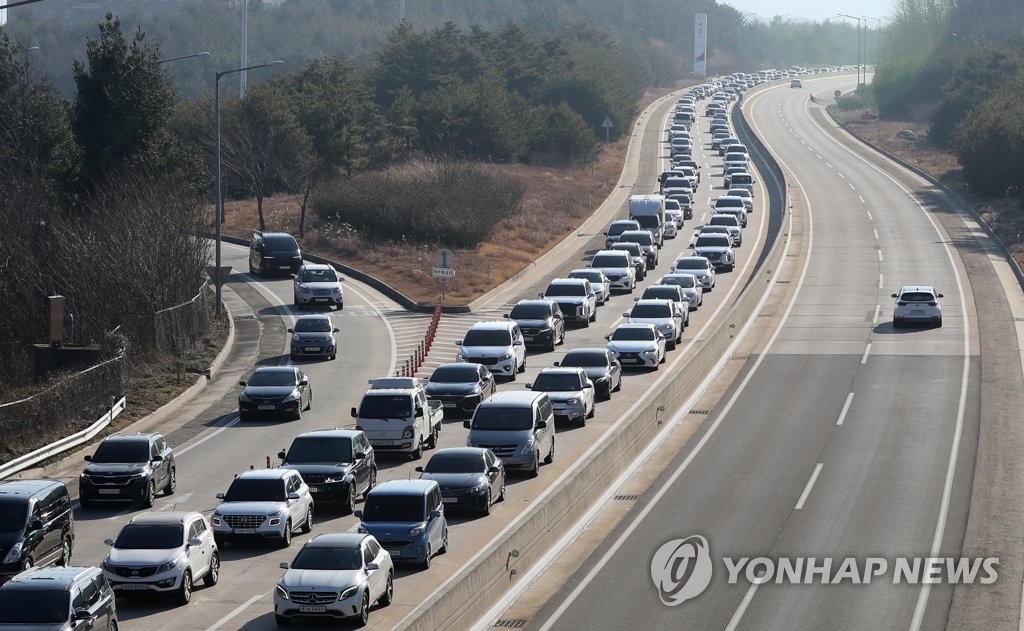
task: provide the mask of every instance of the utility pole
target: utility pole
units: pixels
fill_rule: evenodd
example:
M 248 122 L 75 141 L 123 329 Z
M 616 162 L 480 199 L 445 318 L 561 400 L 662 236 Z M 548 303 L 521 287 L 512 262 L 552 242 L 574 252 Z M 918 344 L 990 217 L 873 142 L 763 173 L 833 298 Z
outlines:
M 241 17 L 241 50 L 239 67 L 243 68 L 247 66 L 247 41 L 248 19 L 248 13 L 247 6 L 248 0 L 240 0 L 242 14 Z M 240 99 L 244 99 L 247 85 L 247 74 L 245 70 L 240 73 Z

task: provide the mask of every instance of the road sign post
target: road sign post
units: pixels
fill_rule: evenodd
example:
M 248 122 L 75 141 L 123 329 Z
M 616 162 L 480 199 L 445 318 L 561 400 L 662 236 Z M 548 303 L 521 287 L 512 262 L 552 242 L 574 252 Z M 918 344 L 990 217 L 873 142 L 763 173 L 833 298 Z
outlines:
M 606 134 L 606 144 L 610 144 L 610 129 L 614 127 L 610 116 L 606 116 L 602 124 Z
M 442 248 L 436 252 L 432 272 L 432 276 L 438 279 L 441 285 L 441 304 L 443 307 L 448 282 L 455 277 L 454 262 L 454 254 L 450 250 Z

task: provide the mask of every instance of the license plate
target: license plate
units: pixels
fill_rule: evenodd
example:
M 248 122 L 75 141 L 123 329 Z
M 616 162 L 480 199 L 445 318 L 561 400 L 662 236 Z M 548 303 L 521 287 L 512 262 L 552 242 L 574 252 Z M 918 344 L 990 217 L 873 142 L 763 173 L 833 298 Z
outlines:
M 300 606 L 299 610 L 301 614 L 302 613 L 326 613 L 326 606 Z
M 444 497 L 443 499 L 442 497 L 442 502 L 447 504 L 450 503 L 457 503 L 457 498 L 449 497 Z
M 321 492 L 321 488 L 316 486 L 309 486 L 309 489 L 310 493 L 317 493 Z
M 319 352 L 321 351 L 321 347 L 315 346 L 317 347 L 304 347 L 304 352 Z
M 325 297 L 318 297 L 314 299 L 317 302 L 326 302 L 329 300 Z
M 443 404 L 442 402 L 442 407 L 446 409 L 451 408 L 455 408 L 456 404 L 452 402 L 444 402 Z
M 237 534 L 255 534 L 257 529 L 252 528 L 236 528 L 232 531 Z
M 639 360 L 637 359 L 625 358 L 624 359 L 620 359 L 620 363 L 627 364 L 634 364 L 639 362 Z
M 377 439 L 379 440 L 371 440 L 371 445 L 390 446 L 394 446 L 400 443 L 399 441 L 391 440 L 383 440 Z
M 140 591 L 147 590 L 148 586 L 144 584 L 127 583 L 125 584 L 116 585 L 114 589 L 118 589 L 128 591 Z
M 910 311 L 912 315 L 924 315 L 924 310 L 918 309 L 914 309 Z
M 273 405 L 258 405 L 256 409 L 261 410 L 270 411 L 275 410 L 275 406 Z
M 534 337 L 532 336 L 524 336 L 524 341 L 526 342 L 530 342 L 534 341 Z
M 120 489 L 108 489 L 102 488 L 98 489 L 98 493 L 104 495 L 116 495 L 120 494 Z
M 399 556 L 401 555 L 401 551 L 396 549 L 388 549 L 387 552 L 388 552 L 390 556 Z
M 291 268 L 291 266 L 289 265 L 282 265 L 278 268 L 281 269 L 286 270 Z

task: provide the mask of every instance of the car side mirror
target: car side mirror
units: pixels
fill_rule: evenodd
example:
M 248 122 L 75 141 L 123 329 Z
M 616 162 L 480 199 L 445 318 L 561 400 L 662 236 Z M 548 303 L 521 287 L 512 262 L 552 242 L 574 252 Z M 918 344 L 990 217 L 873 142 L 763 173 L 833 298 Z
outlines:
M 358 417 L 357 409 L 354 407 L 352 407 L 350 411 L 351 417 L 356 418 Z
M 289 500 L 296 500 L 300 498 L 299 494 L 295 492 L 290 492 L 292 493 L 288 493 L 287 498 Z
M 286 457 L 286 450 L 282 450 L 278 452 L 277 457 L 283 461 Z
M 609 341 L 611 340 L 611 335 L 607 335 L 603 338 Z
M 189 540 L 188 543 L 189 546 L 196 547 L 202 545 L 202 541 L 200 538 L 196 537 Z
M 503 318 L 505 319 L 509 319 L 509 314 L 503 314 Z
M 695 248 L 695 244 L 693 243 L 689 244 L 689 249 L 693 249 Z
M 366 565 L 366 570 L 369 571 L 378 570 L 380 566 L 376 563 L 371 562 Z
M 331 331 L 334 333 L 340 332 L 340 329 L 336 327 Z
M 422 473 L 424 472 L 424 467 L 422 466 L 418 466 L 413 469 L 417 472 Z
M 539 298 L 543 298 L 544 296 L 544 292 L 538 292 L 538 294 L 537 294 Z
M 289 564 L 287 561 L 283 561 L 279 563 L 279 568 L 285 570 L 289 569 Z
M 935 295 L 937 296 L 935 297 L 939 298 L 943 298 L 944 296 L 944 295 L 940 293 Z
M 368 456 L 365 452 L 359 451 L 360 452 L 355 452 L 354 456 L 356 460 L 360 460 L 364 459 Z
M 442 515 L 441 511 L 434 509 L 436 510 L 431 510 L 429 515 L 430 519 L 435 519 L 441 517 Z
M 225 497 L 225 493 L 223 492 L 219 492 L 216 494 L 216 498 L 219 499 L 223 500 Z
M 892 298 L 896 298 L 899 296 L 895 293 L 894 293 L 892 294 L 891 295 Z
M 414 415 L 417 418 L 421 418 L 424 416 L 424 412 L 422 408 L 418 406 L 415 410 Z
M 308 386 L 309 382 L 309 380 L 307 379 L 302 379 L 299 383 L 300 386 Z
M 463 343 L 462 339 L 454 342 L 456 346 L 461 346 Z
M 592 382 L 588 382 L 582 387 L 585 389 L 589 389 L 594 387 L 593 383 Z
M 43 526 L 43 523 L 41 519 L 37 517 L 33 517 L 30 521 L 28 525 L 28 531 L 33 531 L 42 530 Z
M 560 362 L 559 361 L 555 361 L 554 363 L 553 361 L 553 366 L 558 367 L 560 366 Z
M 285 330 L 289 333 L 294 333 L 294 329 L 293 328 L 289 328 Z
M 496 466 L 492 466 L 487 469 L 487 473 L 494 474 L 500 472 L 500 468 Z
M 535 429 L 545 429 L 547 426 L 547 422 L 543 420 L 539 421 L 537 421 L 535 425 Z
M 523 386 L 528 389 L 532 389 L 533 388 L 533 384 L 530 382 L 527 383 Z
M 92 618 L 92 614 L 90 613 L 88 609 L 75 609 L 72 617 L 76 620 L 88 620 Z
M 471 421 L 469 420 L 465 420 L 463 423 L 464 428 L 469 429 L 471 428 Z
M 108 546 L 113 546 L 114 544 L 114 539 L 110 538 L 108 538 L 104 540 L 104 544 Z
M 631 317 L 630 316 L 629 312 L 623 312 L 622 315 L 622 317 L 627 318 Z
M 354 517 L 358 519 L 362 520 L 364 514 L 364 510 L 355 510 L 353 513 Z
M 162 462 L 164 460 L 163 456 L 158 454 L 159 455 L 156 455 L 151 458 L 151 462 L 158 463 L 158 462 Z
M 92 455 L 87 455 L 83 457 L 85 461 L 90 462 L 92 461 Z
M 238 381 L 239 385 L 244 387 L 246 385 L 246 381 Z

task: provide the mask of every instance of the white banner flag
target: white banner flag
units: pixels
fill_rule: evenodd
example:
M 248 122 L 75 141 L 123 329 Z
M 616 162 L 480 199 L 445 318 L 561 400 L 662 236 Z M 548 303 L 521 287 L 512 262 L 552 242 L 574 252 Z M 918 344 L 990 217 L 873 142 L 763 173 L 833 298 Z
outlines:
M 703 13 L 698 13 L 695 17 L 694 48 L 693 63 L 693 73 L 695 77 L 702 77 L 706 76 L 706 59 L 707 37 L 707 14 Z

